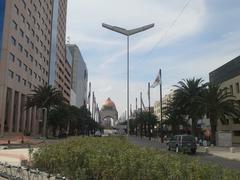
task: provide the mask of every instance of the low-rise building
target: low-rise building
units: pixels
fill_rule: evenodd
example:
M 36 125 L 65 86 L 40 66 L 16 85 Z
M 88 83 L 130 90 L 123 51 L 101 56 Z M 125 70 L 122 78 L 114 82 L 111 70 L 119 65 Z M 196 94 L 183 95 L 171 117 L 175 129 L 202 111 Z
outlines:
M 162 112 L 161 110 L 160 101 L 155 101 L 154 106 L 154 113 L 158 118 L 159 122 L 161 119 L 161 112 Z M 170 91 L 172 92 L 168 94 L 163 97 L 162 102 L 162 108 L 163 110 L 165 106 L 166 107 L 167 104 L 172 100 L 174 92 L 173 94 L 173 91 Z M 162 118 L 164 119 L 164 113 Z
M 211 83 L 219 84 L 221 89 L 228 88 L 231 93 L 236 97 L 236 99 L 240 101 L 240 86 L 239 88 L 240 80 L 240 55 L 232 60 L 220 67 L 213 71 L 209 73 L 209 78 Z M 228 131 L 232 132 L 232 142 L 235 143 L 240 143 L 240 125 L 239 121 L 235 120 L 229 120 L 229 124 L 222 124 L 219 120 L 217 130 L 220 131 Z

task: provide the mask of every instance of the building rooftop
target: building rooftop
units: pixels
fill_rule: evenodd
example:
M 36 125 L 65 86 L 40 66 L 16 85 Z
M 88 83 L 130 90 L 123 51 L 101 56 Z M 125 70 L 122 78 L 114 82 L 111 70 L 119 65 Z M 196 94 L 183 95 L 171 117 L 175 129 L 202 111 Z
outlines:
M 107 108 L 116 109 L 115 103 L 108 97 L 108 98 L 105 102 L 102 107 L 103 110 L 103 108 L 106 109 Z
M 217 84 L 221 83 L 225 81 L 233 78 L 239 75 L 240 75 L 240 56 L 237 57 L 230 61 L 220 67 L 209 73 L 209 81 L 214 83 Z

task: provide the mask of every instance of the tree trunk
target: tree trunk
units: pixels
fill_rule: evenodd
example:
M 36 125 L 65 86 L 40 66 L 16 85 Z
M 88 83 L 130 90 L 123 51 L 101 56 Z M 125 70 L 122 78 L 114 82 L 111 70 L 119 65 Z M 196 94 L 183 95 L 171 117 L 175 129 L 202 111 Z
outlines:
M 43 123 L 43 137 L 47 138 L 47 116 L 49 111 L 48 108 L 45 108 L 44 112 L 43 110 L 43 120 L 44 118 Z
M 193 118 L 192 119 L 192 134 L 194 137 L 197 136 L 197 131 L 196 133 L 197 127 L 197 120 Z
M 216 145 L 216 137 L 217 125 L 217 121 L 214 117 L 210 115 L 210 119 L 211 131 L 211 143 L 215 145 Z
M 147 125 L 148 124 L 144 123 L 144 135 L 147 136 Z
M 148 132 L 149 140 L 151 140 L 151 126 L 152 125 L 148 124 Z

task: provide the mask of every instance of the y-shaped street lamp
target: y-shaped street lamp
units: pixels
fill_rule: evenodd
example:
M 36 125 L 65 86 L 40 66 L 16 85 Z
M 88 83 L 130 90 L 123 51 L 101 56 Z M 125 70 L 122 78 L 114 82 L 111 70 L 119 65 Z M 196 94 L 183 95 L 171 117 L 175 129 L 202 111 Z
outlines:
M 103 27 L 116 32 L 124 35 L 127 36 L 127 134 L 129 137 L 129 36 L 130 36 L 137 33 L 147 30 L 155 26 L 153 25 L 155 24 L 151 24 L 141 27 L 135 29 L 127 30 L 123 28 L 115 26 L 113 26 L 103 23 L 102 25 Z

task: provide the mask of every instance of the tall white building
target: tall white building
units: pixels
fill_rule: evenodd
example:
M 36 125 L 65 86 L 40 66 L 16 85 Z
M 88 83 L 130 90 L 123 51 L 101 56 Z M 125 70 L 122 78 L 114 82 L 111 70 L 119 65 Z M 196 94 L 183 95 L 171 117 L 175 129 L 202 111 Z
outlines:
M 70 58 L 72 58 L 72 66 L 71 89 L 71 96 L 70 100 L 72 105 L 74 105 L 78 107 L 80 107 L 87 103 L 87 92 L 88 76 L 88 72 L 86 64 L 84 61 L 80 51 L 77 45 L 73 44 L 67 44 L 67 56 Z

